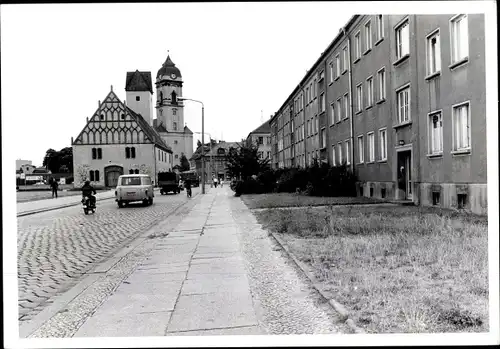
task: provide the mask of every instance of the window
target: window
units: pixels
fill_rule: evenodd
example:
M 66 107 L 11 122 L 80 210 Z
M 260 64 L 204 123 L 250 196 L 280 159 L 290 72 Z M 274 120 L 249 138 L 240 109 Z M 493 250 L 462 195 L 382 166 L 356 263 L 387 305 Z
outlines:
M 403 123 L 411 120 L 410 113 L 410 88 L 409 86 L 402 89 L 397 92 L 397 111 L 398 119 L 399 123 Z
M 453 107 L 453 150 L 456 151 L 465 150 L 469 150 L 471 146 L 470 141 L 470 116 L 469 103 L 467 103 Z
M 89 172 L 90 181 L 94 181 L 94 171 L 92 170 L 90 171 Z
M 310 97 L 309 88 L 306 88 L 306 104 L 308 104 L 310 100 Z
M 368 161 L 370 162 L 374 162 L 375 160 L 375 144 L 374 133 L 372 132 L 367 134 L 368 140 L 368 153 L 369 157 Z
M 347 47 L 346 45 L 343 49 L 343 63 L 342 65 L 343 69 L 342 73 L 345 73 L 347 71 L 348 63 L 348 54 Z
M 468 22 L 467 15 L 463 14 L 464 15 L 459 15 L 451 19 L 450 21 L 451 43 L 452 63 L 456 63 L 460 61 L 468 58 Z
M 263 144 L 263 137 L 258 137 L 258 144 L 261 145 Z
M 358 147 L 359 163 L 364 163 L 364 142 L 362 134 L 361 136 L 358 136 Z
M 343 143 L 345 143 L 346 155 L 346 162 L 348 166 L 350 163 L 350 141 L 348 140 Z
M 134 174 L 139 174 L 139 172 L 140 174 L 139 169 L 135 169 Z M 139 178 L 139 180 L 140 180 L 140 179 Z
M 178 144 L 178 141 L 176 140 L 174 140 L 174 144 Z
M 337 121 L 339 122 L 341 121 L 342 107 L 341 103 L 341 99 L 339 98 L 337 101 Z
M 429 115 L 428 135 L 429 141 L 429 154 L 438 154 L 442 153 L 443 149 L 443 133 L 442 120 L 442 116 L 441 112 L 433 113 Z
M 133 168 L 132 170 L 131 168 L 129 171 L 129 174 L 133 174 L 134 172 Z
M 440 192 L 437 191 L 433 191 L 432 194 L 432 202 L 434 206 L 435 206 L 439 205 L 440 201 Z
M 124 120 L 125 118 L 125 114 L 121 114 L 121 120 Z
M 400 59 L 407 55 L 409 55 L 409 21 L 405 20 L 401 25 L 396 28 L 396 59 Z
M 136 96 L 136 101 L 140 101 L 140 96 Z
M 458 209 L 464 209 L 466 207 L 467 201 L 467 194 L 457 194 L 457 203 Z
M 177 115 L 176 114 L 177 109 L 175 108 L 173 108 L 172 111 L 173 115 Z
M 260 151 L 258 153 L 258 158 L 261 159 L 263 158 L 263 153 L 264 152 Z
M 104 114 L 101 114 L 100 116 L 100 120 L 104 120 Z
M 339 163 L 341 166 L 343 162 L 342 151 L 342 144 L 339 142 L 337 145 L 338 155 Z
M 100 174 L 98 170 L 95 170 L 95 180 L 97 183 L 100 179 Z
M 373 105 L 373 77 L 369 77 L 367 80 L 367 106 L 369 107 Z
M 371 25 L 371 21 L 368 21 L 365 25 L 364 29 L 365 37 L 365 52 L 371 49 L 372 47 L 372 36 Z
M 379 147 L 380 155 L 379 153 L 380 159 L 380 161 L 386 161 L 387 159 L 387 129 L 383 129 L 379 130 Z
M 355 100 L 357 101 L 356 106 L 357 112 L 358 112 L 362 111 L 363 107 L 363 99 L 362 88 L 362 84 L 358 84 L 356 88 L 356 95 L 357 99 Z
M 315 117 L 315 132 L 318 132 L 319 128 L 319 121 L 318 117 Z
M 172 104 L 177 104 L 177 98 L 176 93 L 174 90 L 171 94 L 171 98 Z
M 96 148 L 92 148 L 92 159 L 97 159 L 97 152 Z
M 344 97 L 344 119 L 348 118 L 349 116 L 349 105 L 348 94 L 345 94 Z
M 384 33 L 383 20 L 383 16 L 381 15 L 377 15 L 376 19 L 377 31 L 377 41 L 378 41 L 384 38 Z
M 271 157 L 270 152 L 271 151 L 267 151 L 267 158 L 270 158 Z
M 322 128 L 321 133 L 321 148 L 326 148 L 326 132 L 325 128 Z
M 324 71 L 321 71 L 319 75 L 319 81 L 323 80 L 324 78 Z
M 178 159 L 178 154 L 176 154 L 175 157 L 175 159 Z
M 334 79 L 333 61 L 332 60 L 329 64 L 330 76 L 330 83 L 332 83 Z
M 338 53 L 336 56 L 336 73 L 335 78 L 338 78 L 340 76 L 341 68 L 341 63 L 340 56 Z
M 97 148 L 97 159 L 102 159 L 102 148 Z
M 325 111 L 325 96 L 323 92 L 320 97 L 320 111 L 323 112 Z
M 386 188 L 381 188 L 381 198 L 385 198 L 386 196 Z
M 173 130 L 177 130 L 177 122 L 173 122 Z
M 386 91 L 385 72 L 385 68 L 380 69 L 377 74 L 378 78 L 378 80 L 379 96 L 378 94 L 379 100 L 384 100 L 386 96 Z
M 335 145 L 332 145 L 332 166 L 335 166 L 336 164 L 336 158 L 335 149 Z
M 440 35 L 439 30 L 427 38 L 427 53 L 428 57 L 427 62 L 427 75 L 431 75 L 440 71 L 441 70 L 440 47 Z
M 333 125 L 335 121 L 335 110 L 334 105 L 332 102 L 331 107 L 330 123 L 332 125 Z
M 354 47 L 355 51 L 355 61 L 359 59 L 361 56 L 361 43 L 360 32 L 357 32 L 355 36 L 355 43 Z

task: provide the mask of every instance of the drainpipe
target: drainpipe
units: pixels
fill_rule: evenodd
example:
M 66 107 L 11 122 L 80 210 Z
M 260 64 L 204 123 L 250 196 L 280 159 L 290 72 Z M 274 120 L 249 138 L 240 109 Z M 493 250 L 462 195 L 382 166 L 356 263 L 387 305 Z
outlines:
M 156 152 L 156 147 L 153 143 L 153 156 L 155 169 L 154 176 L 155 182 L 155 186 L 157 186 L 157 169 Z
M 352 75 L 351 54 L 351 50 L 350 39 L 346 33 L 345 27 L 343 27 L 342 30 L 344 36 L 347 37 L 348 49 L 348 64 L 349 86 L 349 99 L 350 121 L 350 132 L 351 150 L 350 155 L 351 169 L 353 174 L 355 173 L 354 158 L 354 141 L 353 136 L 354 138 L 353 114 L 354 115 L 353 111 L 352 94 L 353 96 L 352 85 Z

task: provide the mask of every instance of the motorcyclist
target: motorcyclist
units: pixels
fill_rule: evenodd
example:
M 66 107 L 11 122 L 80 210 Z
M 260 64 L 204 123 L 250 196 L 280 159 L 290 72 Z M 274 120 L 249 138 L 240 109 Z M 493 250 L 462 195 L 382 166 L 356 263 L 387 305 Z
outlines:
M 93 186 L 92 187 L 89 180 L 86 180 L 84 184 L 81 189 L 82 191 L 82 196 L 83 198 L 88 197 L 90 198 L 90 204 L 93 206 L 95 206 L 96 198 L 91 193 L 96 194 L 96 191 Z

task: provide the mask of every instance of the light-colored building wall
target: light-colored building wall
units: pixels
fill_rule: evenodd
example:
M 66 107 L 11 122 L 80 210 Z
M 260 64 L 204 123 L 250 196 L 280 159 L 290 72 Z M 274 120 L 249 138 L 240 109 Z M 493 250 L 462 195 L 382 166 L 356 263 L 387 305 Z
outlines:
M 157 148 L 152 144 L 131 144 L 127 145 L 121 144 L 111 144 L 107 145 L 103 144 L 101 145 L 73 145 L 74 182 L 75 186 L 79 186 L 83 185 L 84 181 L 90 178 L 89 171 L 94 170 L 99 170 L 99 181 L 92 182 L 92 185 L 99 187 L 105 187 L 105 168 L 109 166 L 119 166 L 123 168 L 123 173 L 128 174 L 130 170 L 134 170 L 138 169 L 141 173 L 149 174 L 157 183 L 157 173 L 161 171 L 168 171 L 172 169 L 170 154 Z M 102 159 L 92 159 L 92 148 L 102 148 Z M 126 158 L 125 151 L 125 147 L 135 147 L 135 158 Z M 159 160 L 158 153 L 163 151 L 165 161 Z
M 179 165 L 181 156 L 184 153 L 189 161 L 193 154 L 193 134 L 183 133 L 167 132 L 169 133 L 159 133 L 163 140 L 171 147 L 173 154 L 173 165 Z
M 32 165 L 32 161 L 30 160 L 25 160 L 17 159 L 16 162 L 16 170 L 18 170 L 22 167 L 20 166 L 27 165 Z
M 143 117 L 150 126 L 152 126 L 153 122 L 152 98 L 152 94 L 148 91 L 126 91 L 126 100 L 127 106 Z M 137 97 L 139 97 L 139 101 L 137 101 Z

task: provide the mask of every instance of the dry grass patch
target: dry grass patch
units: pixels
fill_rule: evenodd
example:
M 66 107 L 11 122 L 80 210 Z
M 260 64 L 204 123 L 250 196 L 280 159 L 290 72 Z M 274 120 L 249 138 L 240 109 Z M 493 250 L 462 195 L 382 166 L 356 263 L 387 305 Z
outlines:
M 257 213 L 258 220 L 266 227 L 281 234 L 295 255 L 314 269 L 317 278 L 334 298 L 349 309 L 355 322 L 369 332 L 383 333 L 448 332 L 488 332 L 488 295 L 487 218 L 430 208 L 393 206 L 389 207 L 376 207 L 333 207 L 328 209 L 268 210 Z
M 375 198 L 359 197 L 317 197 L 291 193 L 273 193 L 271 194 L 260 194 L 242 195 L 241 197 L 245 204 L 251 209 L 285 207 L 317 206 L 328 205 L 364 204 L 379 203 L 384 202 Z

